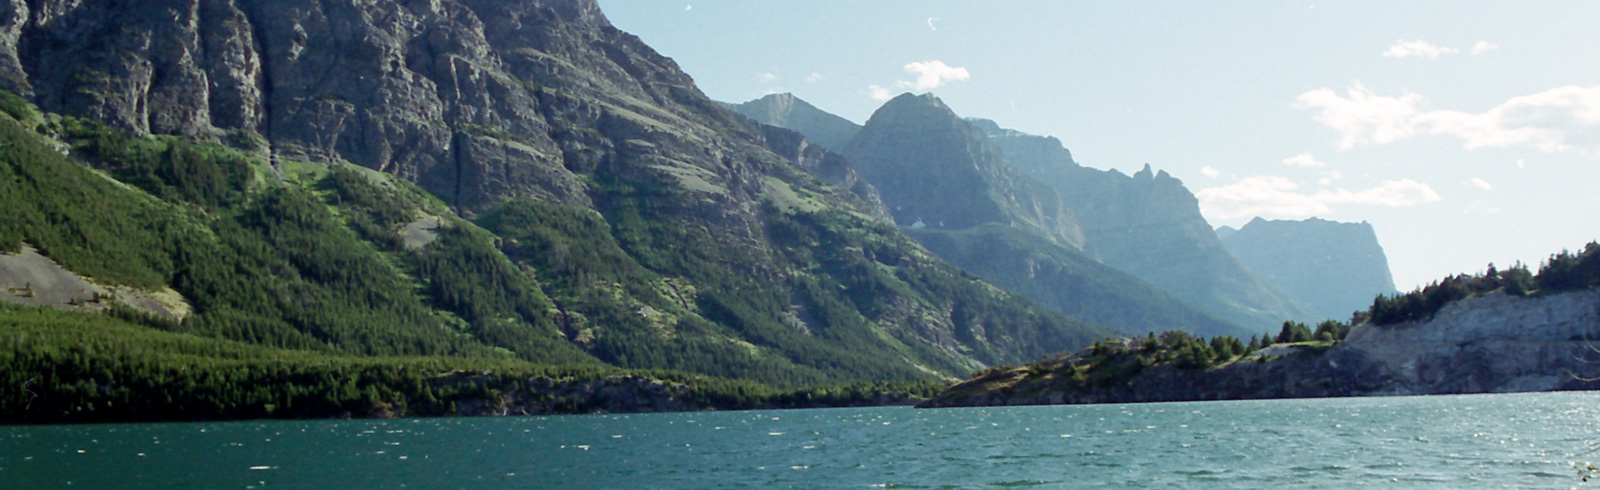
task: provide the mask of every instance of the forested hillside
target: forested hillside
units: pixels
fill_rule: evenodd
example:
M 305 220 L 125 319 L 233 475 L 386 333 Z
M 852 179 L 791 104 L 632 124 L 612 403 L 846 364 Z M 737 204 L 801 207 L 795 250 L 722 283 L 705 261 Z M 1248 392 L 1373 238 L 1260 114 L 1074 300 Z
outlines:
M 939 261 L 879 217 L 869 186 L 850 189 L 791 142 L 713 104 L 668 60 L 608 24 L 591 1 L 508 2 L 453 1 L 446 6 L 261 0 L 163 5 L 66 4 L 24 11 L 17 43 L 3 46 L 0 80 L 21 94 L 0 96 L 0 261 L 37 256 L 0 294 L 14 302 L 83 311 L 0 310 L 6 376 L 29 390 L 0 395 L 7 421 L 53 421 L 389 413 L 398 398 L 414 413 L 452 413 L 449 404 L 418 401 L 468 397 L 493 406 L 546 396 L 528 380 L 640 373 L 644 378 L 677 379 L 725 397 L 679 407 L 752 406 L 802 392 L 835 401 L 889 388 L 861 383 L 930 383 L 992 364 L 1018 362 L 1085 345 L 1112 332 L 1040 307 Z M 176 405 L 190 384 L 229 394 L 191 411 L 119 411 L 138 396 L 171 393 Z M 458 396 L 417 387 L 453 385 L 453 371 L 471 371 L 521 388 Z M 348 374 L 360 393 L 309 406 L 301 399 Z M 50 304 L 39 273 L 83 286 Z M 352 375 L 366 366 L 405 375 Z M 470 64 L 481 77 L 457 77 Z

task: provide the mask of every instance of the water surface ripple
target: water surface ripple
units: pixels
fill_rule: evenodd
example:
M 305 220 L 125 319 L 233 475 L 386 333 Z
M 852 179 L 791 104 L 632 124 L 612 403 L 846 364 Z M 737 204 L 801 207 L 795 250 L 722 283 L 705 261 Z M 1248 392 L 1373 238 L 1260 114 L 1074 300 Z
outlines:
M 1388 488 L 1563 488 L 1580 486 L 1572 463 L 1597 458 L 1589 449 L 1600 440 L 1600 393 L 1525 394 L 922 410 L 890 408 L 493 418 L 40 426 L 0 428 L 0 488 L 566 488 L 1264 488 L 1349 488 L 1361 484 Z

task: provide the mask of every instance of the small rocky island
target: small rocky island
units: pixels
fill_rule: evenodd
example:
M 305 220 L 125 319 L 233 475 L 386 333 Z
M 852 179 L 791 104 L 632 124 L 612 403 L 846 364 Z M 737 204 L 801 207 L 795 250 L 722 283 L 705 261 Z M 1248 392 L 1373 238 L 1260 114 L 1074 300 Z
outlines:
M 1020 368 L 989 370 L 919 405 L 925 407 L 1156 402 L 1325 397 L 1483 393 L 1600 389 L 1600 344 L 1590 340 L 1600 337 L 1600 289 L 1588 289 L 1525 297 L 1496 291 L 1447 303 L 1429 318 L 1390 324 L 1364 323 L 1349 329 L 1343 339 L 1272 344 L 1212 366 L 1197 365 L 1193 353 L 1185 351 L 1203 343 L 1174 334 L 1097 343 L 1094 347 L 1066 357 Z M 1173 353 L 1165 363 L 1158 353 Z

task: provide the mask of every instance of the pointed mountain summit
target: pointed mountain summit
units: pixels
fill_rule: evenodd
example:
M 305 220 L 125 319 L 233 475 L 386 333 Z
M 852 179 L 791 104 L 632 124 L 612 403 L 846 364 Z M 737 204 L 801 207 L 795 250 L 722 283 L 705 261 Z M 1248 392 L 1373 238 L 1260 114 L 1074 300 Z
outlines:
M 172 290 L 196 306 L 176 332 L 241 343 L 319 349 L 346 356 L 456 356 L 533 364 L 584 363 L 631 369 L 665 369 L 786 386 L 888 380 L 934 380 L 1077 348 L 1111 333 L 998 289 L 932 256 L 882 217 L 884 208 L 844 161 L 791 132 L 762 125 L 717 106 L 673 61 L 608 22 L 595 0 L 438 0 L 412 3 L 341 0 L 237 0 L 121 2 L 42 0 L 0 11 L 0 89 L 2 129 L 17 132 L 0 151 L 37 138 L 55 138 L 87 167 L 34 143 L 27 159 L 0 159 L 0 175 L 23 171 L 53 185 L 36 191 L 0 177 L 0 255 L 30 244 L 67 270 L 120 286 Z M 124 202 L 157 203 L 162 221 L 32 219 L 36 216 L 91 216 Z M 134 231 L 170 230 L 173 237 L 143 241 L 135 260 L 113 254 Z M 65 199 L 69 177 L 99 185 L 108 197 L 91 203 Z M 127 185 L 113 186 L 86 175 L 89 165 Z M 108 262 L 135 273 L 100 273 Z M 61 121 L 59 129 L 19 121 Z
M 1229 254 L 1199 211 L 1197 199 L 1181 182 L 1164 171 L 1155 171 L 1148 163 L 1131 177 L 1115 170 L 1100 170 L 1079 165 L 1057 139 L 1000 128 L 997 124 L 979 122 L 975 126 L 986 130 L 990 141 L 1000 148 L 1004 162 L 1056 189 L 1078 217 L 1088 242 L 1087 250 L 1109 266 L 1125 271 L 1225 320 L 1258 331 L 1274 331 L 1286 319 L 1309 321 L 1321 318 L 1310 308 L 1255 274 Z
M 1258 217 L 1230 234 L 1219 228 L 1219 235 L 1230 253 L 1270 282 L 1309 304 L 1326 318 L 1347 319 L 1353 311 L 1370 308 L 1376 295 L 1397 293 L 1384 251 L 1370 223 L 1346 223 L 1312 218 L 1305 220 L 1266 220 Z
M 810 141 L 834 152 L 842 152 L 848 143 L 860 130 L 862 126 L 841 117 L 824 111 L 789 93 L 768 94 L 759 99 L 737 104 L 723 104 L 727 108 L 764 124 L 784 128 L 798 132 Z
M 846 148 L 845 154 L 863 177 L 876 186 L 900 226 L 960 230 L 986 223 L 997 223 L 1038 230 L 1049 238 L 1078 249 L 1084 245 L 1084 236 L 1073 214 L 1051 188 L 1003 164 L 999 148 L 989 142 L 981 130 L 957 115 L 932 94 L 916 95 L 906 93 L 891 100 L 878 109 Z
M 1015 226 L 997 221 L 959 229 L 914 222 L 898 224 L 932 253 L 1000 287 L 1077 318 L 1118 328 L 1125 333 L 1140 334 L 1178 329 L 1201 335 L 1249 335 L 1247 331 L 1202 311 L 1141 280 L 1101 263 L 1073 246 L 1048 237 L 1047 231 L 1030 226 Z M 922 106 L 924 119 L 942 121 L 947 131 L 908 132 L 899 144 L 909 147 L 937 148 L 948 143 L 952 133 L 974 149 L 986 146 L 966 129 L 937 98 L 909 96 L 904 102 Z M 969 160 L 963 171 L 929 175 L 930 180 L 949 178 L 955 182 L 935 182 L 927 185 L 969 186 L 980 181 L 979 163 Z M 771 107 L 775 101 L 791 107 L 814 110 L 813 106 L 791 96 L 779 94 L 732 107 Z M 892 109 L 877 119 L 881 133 L 888 121 L 906 114 L 911 109 Z M 895 165 L 916 166 L 915 160 L 892 161 L 911 152 L 889 151 L 883 156 Z M 944 201 L 945 196 L 930 193 L 917 196 L 910 204 Z M 1004 165 L 997 165 L 990 159 L 981 162 L 998 173 L 1016 173 Z M 767 119 L 776 125 L 795 124 L 795 120 L 778 117 Z M 1043 145 L 1040 151 L 1066 152 L 1054 138 L 1055 146 Z M 968 119 L 967 123 L 995 125 L 990 120 Z

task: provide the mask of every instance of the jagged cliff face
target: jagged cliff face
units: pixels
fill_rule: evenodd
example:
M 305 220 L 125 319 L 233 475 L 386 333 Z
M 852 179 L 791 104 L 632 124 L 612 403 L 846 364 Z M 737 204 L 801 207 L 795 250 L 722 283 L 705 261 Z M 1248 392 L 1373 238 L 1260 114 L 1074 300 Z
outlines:
M 588 199 L 576 176 L 617 162 L 619 153 L 661 156 L 660 161 L 621 170 L 643 175 L 649 166 L 671 167 L 677 174 L 713 170 L 710 184 L 733 193 L 750 189 L 719 153 L 718 134 L 698 123 L 697 105 L 707 105 L 686 74 L 632 36 L 612 28 L 591 0 L 518 1 L 456 0 L 369 3 L 313 0 L 207 0 L 136 2 L 13 2 L 3 21 L 8 42 L 0 52 L 0 87 L 27 94 L 45 110 L 92 118 L 135 133 L 214 135 L 230 132 L 261 135 L 281 157 L 347 161 L 412 179 L 464 212 L 480 211 L 512 196 L 580 204 Z M 671 154 L 693 152 L 692 169 Z M 648 141 L 656 147 L 626 144 L 629 139 Z
M 1054 188 L 1079 219 L 1088 243 L 1087 250 L 1105 263 L 1148 282 L 1227 321 L 1258 331 L 1272 331 L 1286 319 L 1311 320 L 1318 316 L 1299 301 L 1260 278 L 1229 254 L 1199 211 L 1198 201 L 1182 182 L 1163 171 L 1155 172 L 1148 166 L 1131 176 L 1112 170 L 1103 171 L 1078 165 L 1058 140 L 1004 129 L 990 122 L 980 121 L 977 126 L 986 130 L 990 140 L 999 147 L 1006 163 Z
M 727 104 L 728 108 L 765 124 L 794 130 L 802 134 L 809 140 L 834 152 L 842 152 L 847 144 L 860 130 L 862 126 L 841 117 L 821 110 L 789 93 L 767 95 L 759 99 L 737 104 Z
M 790 380 L 915 379 L 963 373 L 989 363 L 1013 362 L 1085 343 L 1110 331 L 1059 315 L 973 279 L 931 256 L 891 227 L 878 195 L 839 158 L 789 131 L 768 127 L 722 109 L 698 91 L 676 64 L 608 23 L 593 0 L 426 0 L 387 2 L 344 0 L 225 0 L 121 2 L 39 1 L 0 4 L 0 87 L 23 94 L 47 111 L 90 119 L 136 134 L 174 134 L 246 148 L 292 177 L 303 161 L 351 163 L 408 179 L 449 205 L 434 221 L 478 217 L 497 250 L 481 261 L 512 260 L 554 282 L 572 278 L 589 296 L 556 297 L 549 314 L 568 340 L 614 366 L 675 369 L 712 366 L 715 375 Z M 562 225 L 496 220 L 541 214 Z M 567 263 L 567 255 L 605 259 Z
M 1377 295 L 1396 293 L 1386 257 L 1370 223 L 1342 223 L 1313 218 L 1306 220 L 1267 220 L 1256 218 L 1235 232 L 1225 227 L 1218 233 L 1228 251 L 1241 262 L 1270 282 L 1311 306 L 1324 318 L 1345 319 L 1354 311 L 1366 309 Z
M 844 151 L 861 174 L 881 192 L 898 225 L 960 230 L 986 223 L 1000 223 L 1039 230 L 1049 237 L 1076 248 L 1084 246 L 1084 235 L 1072 212 L 1050 188 L 1002 164 L 999 149 L 987 141 L 979 129 L 959 117 L 933 95 L 903 94 L 880 107 Z

